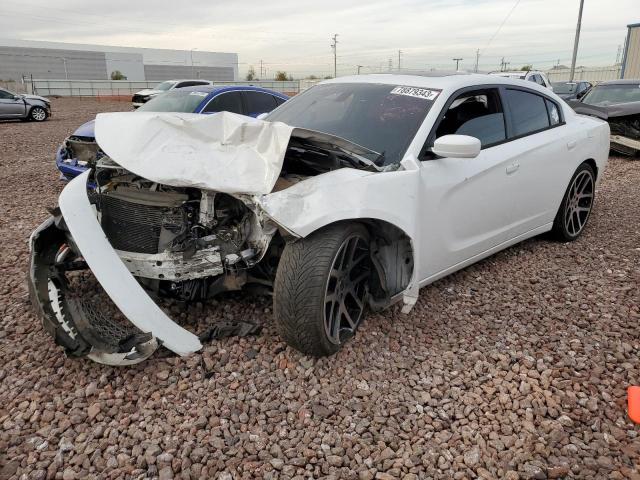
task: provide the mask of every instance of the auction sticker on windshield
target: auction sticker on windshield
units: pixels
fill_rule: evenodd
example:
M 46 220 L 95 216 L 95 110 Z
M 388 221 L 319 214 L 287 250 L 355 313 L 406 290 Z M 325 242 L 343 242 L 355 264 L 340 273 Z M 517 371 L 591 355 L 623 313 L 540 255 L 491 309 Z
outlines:
M 430 100 L 435 100 L 441 91 L 442 90 L 436 90 L 428 89 L 413 87 L 401 86 L 397 86 L 389 93 L 394 94 L 408 96 Z

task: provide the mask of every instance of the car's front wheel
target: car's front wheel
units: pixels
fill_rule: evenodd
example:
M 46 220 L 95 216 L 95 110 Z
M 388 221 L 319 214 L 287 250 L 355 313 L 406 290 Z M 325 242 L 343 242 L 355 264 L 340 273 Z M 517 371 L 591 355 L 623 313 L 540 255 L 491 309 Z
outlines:
M 47 112 L 44 108 L 37 106 L 36 106 L 31 109 L 29 116 L 30 119 L 34 121 L 42 121 L 46 120 L 47 116 Z
M 578 168 L 574 174 L 565 193 L 560 207 L 555 219 L 552 232 L 556 238 L 562 241 L 572 241 L 576 239 L 581 235 L 585 228 L 591 212 L 595 196 L 595 183 L 596 179 L 594 169 L 587 163 L 583 163 Z
M 363 225 L 355 223 L 340 223 L 325 228 L 286 246 L 279 263 L 274 288 L 274 312 L 279 333 L 289 345 L 306 354 L 316 356 L 330 355 L 338 351 L 355 333 L 362 320 L 367 300 L 371 268 L 369 235 Z

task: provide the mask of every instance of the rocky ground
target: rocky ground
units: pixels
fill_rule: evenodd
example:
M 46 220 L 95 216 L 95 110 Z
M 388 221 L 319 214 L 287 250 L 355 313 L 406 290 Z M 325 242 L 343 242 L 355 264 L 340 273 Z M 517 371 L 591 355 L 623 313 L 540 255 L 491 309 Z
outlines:
M 259 337 L 233 338 L 208 344 L 202 353 L 184 359 L 161 353 L 132 368 L 110 368 L 87 361 L 66 359 L 32 313 L 24 280 L 28 236 L 55 203 L 61 187 L 53 162 L 54 148 L 77 126 L 101 111 L 128 109 L 127 103 L 54 99 L 54 117 L 45 123 L 0 122 L 0 227 L 3 243 L 0 283 L 0 478 L 22 479 L 141 478 L 332 478 L 336 479 L 495 478 L 513 479 L 576 478 L 639 479 L 640 431 L 626 416 L 626 386 L 640 383 L 640 293 L 640 161 L 612 158 L 597 195 L 596 207 L 585 235 L 573 244 L 558 244 L 542 238 L 525 242 L 424 289 L 416 308 L 406 317 L 396 308 L 370 315 L 353 342 L 336 356 L 315 361 L 287 348 L 274 332 L 269 299 L 234 294 L 211 304 L 172 311 L 174 317 L 193 325 L 233 318 L 266 324 Z

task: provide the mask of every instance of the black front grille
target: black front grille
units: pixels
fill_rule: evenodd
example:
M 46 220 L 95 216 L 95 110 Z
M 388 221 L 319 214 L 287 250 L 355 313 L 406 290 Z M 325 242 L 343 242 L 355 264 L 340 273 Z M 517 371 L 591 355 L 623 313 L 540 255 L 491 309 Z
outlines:
M 183 211 L 179 209 L 144 205 L 130 202 L 108 195 L 100 195 L 97 204 L 101 214 L 102 227 L 109 241 L 116 250 L 153 254 L 158 253 L 159 241 L 162 228 L 175 229 L 175 226 L 181 226 L 184 220 Z

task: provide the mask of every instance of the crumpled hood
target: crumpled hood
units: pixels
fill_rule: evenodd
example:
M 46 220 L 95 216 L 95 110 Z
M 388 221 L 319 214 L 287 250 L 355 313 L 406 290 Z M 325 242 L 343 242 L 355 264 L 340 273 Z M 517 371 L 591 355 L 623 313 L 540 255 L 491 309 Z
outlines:
M 40 96 L 28 94 L 25 94 L 21 96 L 26 100 L 39 100 L 48 103 L 50 103 L 50 100 L 47 98 Z
M 228 193 L 265 194 L 271 192 L 280 173 L 291 134 L 293 128 L 280 122 L 268 122 L 228 112 L 205 115 L 186 113 L 125 112 L 98 114 L 95 124 L 95 137 L 100 147 L 111 159 L 130 172 L 155 182 L 178 187 L 192 187 Z
M 578 101 L 570 101 L 569 104 L 577 113 L 595 116 L 605 120 L 615 117 L 640 114 L 640 102 L 632 102 L 607 105 L 593 105 Z

